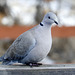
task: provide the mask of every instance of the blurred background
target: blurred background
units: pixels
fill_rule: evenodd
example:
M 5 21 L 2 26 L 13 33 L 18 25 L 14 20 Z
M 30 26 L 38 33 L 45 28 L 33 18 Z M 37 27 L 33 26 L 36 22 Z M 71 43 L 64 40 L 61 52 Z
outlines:
M 75 0 L 0 0 L 0 56 L 3 55 L 8 48 L 17 37 L 24 32 L 38 24 L 42 21 L 43 17 L 47 12 L 51 11 L 55 13 L 58 17 L 59 22 L 59 26 L 57 26 L 53 24 L 52 29 L 52 35 L 53 41 L 52 48 L 50 52 L 46 58 L 42 61 L 41 62 L 48 64 L 54 64 L 61 63 L 59 64 L 66 63 L 75 63 Z

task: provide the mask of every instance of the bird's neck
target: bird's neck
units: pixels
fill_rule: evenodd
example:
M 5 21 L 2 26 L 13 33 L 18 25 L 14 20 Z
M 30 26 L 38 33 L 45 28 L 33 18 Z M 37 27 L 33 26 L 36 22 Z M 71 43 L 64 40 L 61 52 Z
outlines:
M 39 25 L 43 28 L 47 28 L 47 29 L 51 30 L 51 25 L 50 25 L 46 23 L 41 22 Z

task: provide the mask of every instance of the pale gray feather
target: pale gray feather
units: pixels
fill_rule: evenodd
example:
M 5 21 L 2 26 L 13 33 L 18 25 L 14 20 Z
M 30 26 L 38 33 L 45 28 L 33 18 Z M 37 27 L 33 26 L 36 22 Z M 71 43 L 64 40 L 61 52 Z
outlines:
M 31 63 L 36 63 L 40 61 L 46 57 L 50 50 L 52 45 L 51 29 L 51 25 L 54 23 L 58 24 L 57 20 L 58 22 L 56 15 L 54 13 L 50 12 L 46 14 L 43 19 L 41 23 L 33 28 L 25 32 L 18 37 L 12 44 L 8 49 L 6 53 L 1 57 L 0 56 L 0 61 L 4 62 L 2 63 L 6 65 L 12 64 L 16 62 L 19 62 L 24 64 Z
M 21 58 L 22 56 L 22 58 L 26 56 L 31 49 L 35 47 L 36 43 L 36 41 L 32 34 L 28 31 L 24 33 L 18 37 L 8 49 L 6 53 L 4 55 L 4 60 L 9 60 L 10 62 L 11 58 L 13 61 L 14 59 L 17 60 Z

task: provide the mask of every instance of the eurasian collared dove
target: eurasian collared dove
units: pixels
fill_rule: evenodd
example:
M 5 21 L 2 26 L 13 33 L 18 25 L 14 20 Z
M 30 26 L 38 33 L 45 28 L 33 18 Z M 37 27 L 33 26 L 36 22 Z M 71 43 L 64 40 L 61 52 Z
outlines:
M 46 57 L 49 52 L 51 48 L 52 43 L 51 30 L 51 25 L 54 23 L 58 24 L 58 22 L 57 18 L 55 14 L 51 12 L 48 12 L 44 17 L 41 23 L 40 24 L 25 32 L 18 37 L 7 50 L 7 51 L 1 58 L 0 56 L 0 61 L 2 61 L 2 64 L 6 65 L 10 65 L 16 62 L 22 63 L 25 64 L 32 64 L 36 63 L 36 64 L 44 58 Z

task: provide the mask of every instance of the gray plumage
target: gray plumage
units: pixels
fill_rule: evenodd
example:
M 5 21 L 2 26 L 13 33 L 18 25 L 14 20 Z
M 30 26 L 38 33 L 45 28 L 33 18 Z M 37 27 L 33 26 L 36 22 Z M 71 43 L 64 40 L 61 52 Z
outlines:
M 29 30 L 20 35 L 12 44 L 7 50 L 7 51 L 0 59 L 1 62 L 2 60 L 2 64 L 7 65 L 14 64 L 12 63 L 19 62 L 24 64 L 31 63 L 36 63 L 40 61 L 44 58 L 46 57 L 49 52 L 51 48 L 52 43 L 51 30 L 51 25 L 54 23 L 58 24 L 57 22 L 57 18 L 55 14 L 51 12 L 47 13 L 44 17 L 44 18 L 40 24 Z

